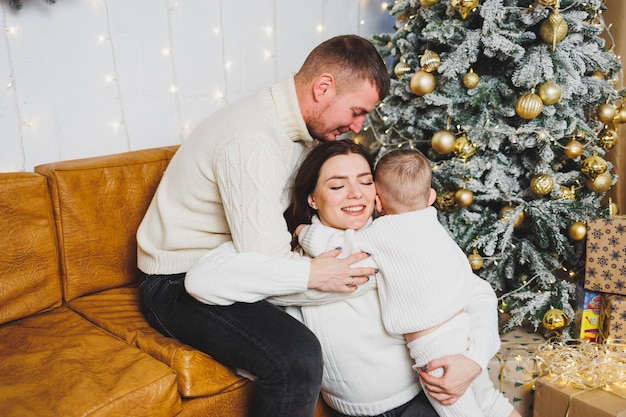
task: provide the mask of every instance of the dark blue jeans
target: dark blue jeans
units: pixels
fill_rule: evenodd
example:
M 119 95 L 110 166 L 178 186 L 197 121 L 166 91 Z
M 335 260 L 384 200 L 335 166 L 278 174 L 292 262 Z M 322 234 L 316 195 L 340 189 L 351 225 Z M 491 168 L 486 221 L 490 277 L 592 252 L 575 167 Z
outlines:
M 205 352 L 224 365 L 245 370 L 258 378 L 249 417 L 312 417 L 320 390 L 323 367 L 320 344 L 314 334 L 302 324 L 280 309 L 266 301 L 251 303 L 238 303 L 228 306 L 214 306 L 205 304 L 190 296 L 184 289 L 184 274 L 161 276 L 147 276 L 140 286 L 142 309 L 151 326 L 165 335 Z

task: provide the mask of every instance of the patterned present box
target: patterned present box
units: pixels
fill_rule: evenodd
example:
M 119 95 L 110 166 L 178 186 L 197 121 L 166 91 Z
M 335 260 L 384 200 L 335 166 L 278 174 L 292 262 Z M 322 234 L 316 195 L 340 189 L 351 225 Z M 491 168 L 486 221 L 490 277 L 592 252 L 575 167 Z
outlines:
M 604 293 L 602 297 L 600 313 L 599 336 L 599 342 L 610 341 L 620 341 L 626 344 L 626 296 L 614 294 L 608 294 Z
M 614 216 L 609 218 L 591 219 L 587 221 L 585 288 L 591 291 L 626 295 L 626 216 Z
M 522 417 L 533 417 L 533 388 L 534 376 L 528 373 L 527 367 L 521 362 L 546 340 L 541 335 L 528 328 L 516 328 L 511 331 L 501 335 L 501 348 L 497 355 L 491 359 L 488 365 L 488 373 L 494 384 L 513 405 Z

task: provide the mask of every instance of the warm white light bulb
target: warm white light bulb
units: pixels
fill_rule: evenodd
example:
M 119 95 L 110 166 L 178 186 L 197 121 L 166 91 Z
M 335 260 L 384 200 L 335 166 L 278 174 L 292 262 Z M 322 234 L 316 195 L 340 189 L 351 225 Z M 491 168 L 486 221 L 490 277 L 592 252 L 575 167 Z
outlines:
M 171 49 L 169 48 L 164 48 L 162 49 L 162 53 L 165 57 L 166 56 L 170 55 L 171 51 Z
M 224 66 L 227 71 L 229 71 L 231 69 L 232 65 L 232 61 L 228 60 L 227 59 L 224 63 Z
M 214 95 L 215 100 L 220 100 L 224 98 L 224 95 L 221 90 L 217 89 Z
M 170 88 L 170 92 L 175 93 L 179 91 L 179 89 L 176 85 L 172 85 Z
M 266 26 L 264 29 L 265 33 L 269 36 L 271 36 L 272 35 L 274 31 L 273 27 L 269 26 Z
M 316 29 L 318 33 L 323 33 L 321 32 L 325 31 L 325 29 L 324 25 L 320 24 L 318 24 L 316 28 Z
M 5 28 L 5 32 L 11 35 L 17 35 L 18 31 L 17 27 L 13 26 L 10 26 Z

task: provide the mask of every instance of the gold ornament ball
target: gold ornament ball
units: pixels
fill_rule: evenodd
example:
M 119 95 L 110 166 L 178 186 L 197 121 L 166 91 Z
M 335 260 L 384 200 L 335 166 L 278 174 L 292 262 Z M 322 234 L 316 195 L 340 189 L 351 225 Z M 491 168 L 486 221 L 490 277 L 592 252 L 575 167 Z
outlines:
M 448 130 L 440 130 L 435 132 L 431 140 L 431 145 L 433 149 L 438 153 L 443 155 L 454 151 L 456 139 L 454 134 Z
M 612 185 L 612 177 L 610 173 L 606 172 L 598 175 L 594 178 L 589 178 L 586 183 L 587 187 L 596 193 L 600 194 L 604 193 L 610 189 Z
M 471 89 L 477 87 L 480 81 L 480 79 L 479 75 L 475 73 L 471 68 L 470 71 L 464 75 L 463 79 L 463 83 L 466 88 Z
M 559 336 L 565 328 L 569 323 L 570 319 L 567 314 L 563 311 L 555 308 L 550 308 L 544 315 L 542 319 L 542 323 L 545 329 L 556 332 Z
M 409 64 L 405 62 L 399 62 L 395 65 L 394 69 L 394 73 L 396 76 L 398 78 L 411 72 L 411 68 Z
M 585 239 L 587 231 L 587 228 L 585 222 L 573 222 L 569 227 L 569 234 L 570 238 L 577 241 L 581 241 Z
M 516 209 L 516 207 L 512 205 L 508 205 L 503 207 L 502 208 L 499 212 L 499 218 L 503 220 L 508 220 L 508 219 L 510 212 Z M 519 214 L 515 220 L 514 224 L 514 228 L 518 228 L 523 223 L 524 219 L 524 211 L 522 210 Z
M 604 73 L 600 70 L 595 70 L 591 75 L 591 77 L 596 79 L 602 81 L 605 79 Z
M 554 187 L 554 182 L 553 178 L 549 175 L 545 174 L 541 174 L 532 178 L 530 184 L 531 188 L 536 194 L 541 195 L 545 195 L 550 194 Z
M 540 26 L 540 36 L 544 41 L 553 45 L 553 49 L 557 43 L 563 40 L 567 35 L 568 31 L 568 27 L 567 23 L 563 17 L 560 13 L 553 13 L 548 19 L 544 20 Z
M 608 165 L 606 161 L 602 158 L 596 155 L 592 155 L 583 160 L 581 166 L 581 172 L 591 178 L 594 178 L 599 175 L 604 173 L 608 169 Z
M 473 253 L 468 256 L 468 260 L 473 271 L 478 270 L 483 267 L 484 261 L 481 255 L 475 250 L 474 253 Z
M 462 19 L 466 19 L 470 11 L 477 7 L 479 3 L 479 0 L 451 0 L 450 3 L 457 11 L 461 15 Z
M 457 204 L 461 207 L 466 207 L 472 204 L 472 203 L 474 199 L 474 195 L 472 191 L 467 189 L 460 189 L 455 192 L 455 200 Z
M 552 81 L 547 81 L 541 85 L 539 89 L 539 95 L 544 105 L 551 105 L 557 103 L 561 97 L 562 90 L 560 86 Z
M 606 103 L 599 106 L 597 113 L 599 119 L 606 124 L 612 122 L 615 116 L 617 111 L 617 107 L 613 104 L 609 103 Z
M 440 0 L 420 0 L 420 4 L 427 7 L 437 4 Z
M 614 147 L 618 140 L 619 136 L 616 130 L 610 129 L 603 129 L 600 134 L 599 140 L 600 144 L 603 149 L 608 150 Z
M 423 70 L 420 70 L 415 73 L 411 79 L 410 83 L 410 87 L 413 93 L 419 96 L 422 96 L 431 93 L 435 88 L 436 84 L 436 80 L 433 74 Z
M 575 159 L 581 156 L 584 148 L 582 144 L 578 141 L 575 139 L 573 139 L 565 145 L 564 149 L 564 153 L 568 159 Z
M 520 118 L 528 120 L 533 119 L 538 116 L 541 112 L 543 108 L 543 103 L 541 99 L 537 94 L 533 93 L 527 93 L 518 98 L 515 107 L 516 112 Z
M 544 6 L 553 6 L 555 5 L 557 0 L 539 0 L 538 3 Z
M 477 146 L 472 142 L 467 139 L 466 135 L 463 135 L 455 140 L 455 145 L 454 152 L 456 156 L 464 160 L 464 161 L 475 154 L 477 150 Z
M 561 186 L 560 188 L 561 194 L 560 198 L 568 200 L 575 201 L 576 197 L 575 187 L 573 186 L 569 188 L 565 186 Z
M 420 60 L 420 64 L 423 70 L 427 72 L 432 72 L 436 70 L 440 65 L 441 61 L 439 56 L 437 53 L 427 49 L 422 56 Z

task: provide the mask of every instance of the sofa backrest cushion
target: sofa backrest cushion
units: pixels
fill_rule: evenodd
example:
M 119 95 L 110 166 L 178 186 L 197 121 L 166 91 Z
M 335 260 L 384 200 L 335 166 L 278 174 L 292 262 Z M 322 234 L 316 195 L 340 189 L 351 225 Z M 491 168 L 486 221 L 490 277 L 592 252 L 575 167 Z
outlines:
M 14 173 L 0 173 L 0 324 L 54 308 L 61 304 L 61 294 L 57 244 L 52 211 L 45 178 L 35 173 L 18 172 Z
M 65 299 L 69 301 L 86 294 L 136 283 L 139 275 L 136 263 L 136 232 L 164 171 L 177 148 L 173 146 L 128 152 L 119 154 L 45 164 L 35 167 L 35 171 L 47 177 L 55 215 L 59 240 L 61 266 Z

